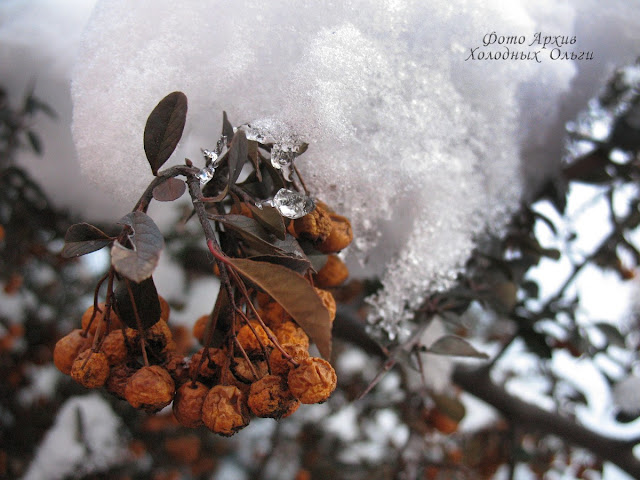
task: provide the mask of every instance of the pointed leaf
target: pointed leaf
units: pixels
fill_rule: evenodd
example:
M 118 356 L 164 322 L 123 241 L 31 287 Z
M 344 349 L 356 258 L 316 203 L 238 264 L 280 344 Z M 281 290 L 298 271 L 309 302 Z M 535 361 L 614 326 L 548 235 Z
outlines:
M 283 218 L 275 207 L 267 206 L 266 205 L 261 208 L 259 208 L 253 204 L 247 203 L 248 206 L 252 213 L 254 219 L 255 219 L 268 231 L 281 240 L 285 240 L 286 231 Z
M 175 149 L 182 135 L 186 120 L 187 108 L 187 98 L 185 94 L 181 92 L 172 92 L 159 102 L 149 116 L 146 123 L 144 133 L 144 150 L 154 175 L 157 175 L 159 169 L 171 155 Z
M 133 306 L 129 292 L 130 287 L 133 296 L 137 312 L 143 328 L 150 328 L 159 321 L 161 313 L 161 309 L 156 288 L 152 277 L 150 277 L 139 283 L 130 281 L 126 278 L 120 281 L 114 293 L 115 306 L 117 314 L 124 323 L 131 328 L 137 329 L 138 327 Z
M 132 231 L 130 238 L 133 249 L 127 248 L 116 240 L 111 250 L 111 263 L 118 273 L 138 283 L 151 276 L 155 268 L 164 245 L 163 236 L 151 218 L 142 212 L 137 211 L 129 214 L 122 218 L 119 223 L 131 227 Z
M 311 267 L 311 262 L 305 258 L 298 258 L 286 255 L 258 255 L 250 258 L 251 260 L 270 263 L 283 266 L 302 275 L 306 274 Z
M 229 186 L 233 185 L 237 180 L 248 157 L 248 143 L 245 132 L 242 130 L 238 130 L 234 136 L 228 151 L 229 179 Z
M 304 277 L 283 266 L 262 262 L 258 262 L 247 259 L 232 258 L 228 259 L 240 273 L 244 277 L 261 288 L 285 309 L 307 334 L 316 345 L 324 358 L 329 358 L 331 351 L 331 324 L 328 310 L 324 306 L 322 301 L 313 288 Z
M 483 359 L 487 359 L 488 355 L 477 350 L 469 343 L 462 338 L 451 335 L 445 335 L 434 342 L 426 351 L 429 353 L 451 356 L 458 356 L 478 358 Z
M 260 160 L 260 156 L 258 150 L 258 142 L 254 141 L 248 141 L 248 156 L 252 163 L 254 167 L 254 172 L 257 179 L 260 183 L 262 180 L 262 175 L 259 166 Z
M 65 235 L 65 244 L 61 254 L 65 258 L 71 258 L 76 257 L 96 251 L 106 246 L 111 242 L 111 238 L 105 233 L 96 227 L 87 223 L 81 223 L 70 226 Z
M 280 254 L 285 253 L 272 243 L 278 240 L 273 236 L 266 232 L 258 222 L 252 218 L 241 215 L 231 214 L 226 215 L 208 215 L 208 218 L 219 222 L 235 232 L 243 239 L 246 244 L 260 253 L 269 254 Z
M 153 198 L 159 201 L 166 202 L 175 200 L 181 197 L 186 190 L 186 186 L 185 182 L 176 178 L 170 178 L 153 189 Z
M 223 111 L 223 120 L 222 135 L 227 137 L 227 141 L 229 142 L 233 139 L 234 135 L 233 125 L 229 122 L 226 111 Z

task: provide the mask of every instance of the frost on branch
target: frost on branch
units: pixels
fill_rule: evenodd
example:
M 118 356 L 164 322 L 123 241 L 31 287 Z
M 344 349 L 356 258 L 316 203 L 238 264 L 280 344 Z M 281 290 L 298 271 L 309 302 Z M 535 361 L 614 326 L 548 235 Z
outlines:
M 448 287 L 486 226 L 498 234 L 509 212 L 518 205 L 521 193 L 520 140 L 529 135 L 533 118 L 544 118 L 557 111 L 557 97 L 567 89 L 575 69 L 567 62 L 464 62 L 468 48 L 480 44 L 487 33 L 531 35 L 543 26 L 564 35 L 572 35 L 572 8 L 550 20 L 544 8 L 527 7 L 524 3 L 469 6 L 468 2 L 384 2 L 356 0 L 318 5 L 287 1 L 261 2 L 249 0 L 229 3 L 214 0 L 185 2 L 177 11 L 173 1 L 100 1 L 88 26 L 73 81 L 74 137 L 83 168 L 99 182 L 123 197 L 141 190 L 149 179 L 137 132 L 157 100 L 170 91 L 183 90 L 189 99 L 191 114 L 175 158 L 197 158 L 200 148 L 213 145 L 218 131 L 219 112 L 227 108 L 230 118 L 254 127 L 261 122 L 292 127 L 287 133 L 309 141 L 307 159 L 298 165 L 311 189 L 352 220 L 356 242 L 348 254 L 355 274 L 382 276 L 384 288 L 371 302 L 375 311 L 372 321 L 392 337 L 405 335 L 412 310 L 422 302 L 425 291 Z M 287 168 L 295 153 L 295 141 L 274 156 Z M 544 96 L 530 94 L 541 84 L 545 85 Z M 124 167 L 131 173 L 123 183 L 120 173 Z M 247 127 L 247 137 L 256 132 Z

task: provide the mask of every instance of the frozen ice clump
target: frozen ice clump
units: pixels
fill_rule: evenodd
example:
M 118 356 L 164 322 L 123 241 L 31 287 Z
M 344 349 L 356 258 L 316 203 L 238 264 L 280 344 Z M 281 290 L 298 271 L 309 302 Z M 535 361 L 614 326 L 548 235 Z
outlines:
M 527 149 L 527 159 L 542 159 L 549 136 L 562 137 L 562 129 L 546 132 L 537 125 L 558 115 L 558 98 L 568 90 L 576 70 L 575 62 L 465 61 L 471 48 L 482 44 L 483 36 L 494 31 L 501 35 L 524 35 L 530 41 L 538 30 L 545 35 L 573 35 L 578 1 L 567 2 L 550 14 L 551 2 L 472 2 L 467 0 L 303 2 L 281 0 L 265 3 L 255 0 L 193 0 L 182 2 L 178 10 L 170 0 L 103 0 L 98 3 L 86 31 L 73 81 L 74 137 L 81 164 L 94 180 L 133 202 L 151 178 L 142 147 L 142 131 L 147 115 L 166 93 L 181 89 L 189 99 L 188 126 L 173 161 L 196 157 L 221 131 L 221 113 L 224 109 L 235 126 L 267 118 L 273 125 L 288 124 L 287 135 L 297 135 L 309 142 L 309 149 L 297 162 L 312 193 L 352 220 L 356 240 L 348 255 L 353 273 L 382 276 L 384 290 L 371 301 L 375 314 L 372 320 L 392 337 L 405 335 L 411 311 L 422 302 L 426 291 L 448 287 L 474 246 L 474 237 L 488 228 L 499 234 L 510 211 L 516 208 L 523 192 L 521 172 L 535 172 L 537 184 L 548 167 L 539 168 L 536 163 L 521 164 L 523 144 Z
M 54 425 L 47 433 L 38 449 L 34 459 L 22 480 L 37 480 L 45 478 L 52 480 L 67 478 L 77 478 L 92 473 L 104 471 L 127 460 L 126 442 L 123 436 L 123 424 L 110 407 L 97 393 L 80 397 L 71 398 L 63 405 L 57 415 Z

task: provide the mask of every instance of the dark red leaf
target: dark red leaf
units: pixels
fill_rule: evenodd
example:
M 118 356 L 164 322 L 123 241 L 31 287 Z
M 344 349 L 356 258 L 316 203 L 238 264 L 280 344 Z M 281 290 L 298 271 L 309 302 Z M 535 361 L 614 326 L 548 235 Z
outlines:
M 111 263 L 118 273 L 136 282 L 141 282 L 151 276 L 155 268 L 164 245 L 163 236 L 151 218 L 143 212 L 135 211 L 122 218 L 118 223 L 131 227 L 132 231 L 130 238 L 132 249 L 127 248 L 116 240 L 111 250 Z
M 156 288 L 152 276 L 143 281 L 138 283 L 124 279 L 119 283 L 114 293 L 115 307 L 119 317 L 126 325 L 137 330 L 138 327 L 133 306 L 127 285 L 131 288 L 137 312 L 140 318 L 142 327 L 149 328 L 159 321 L 161 313 L 161 309 Z
M 70 226 L 65 235 L 65 244 L 61 255 L 66 258 L 70 258 L 79 256 L 96 251 L 106 246 L 111 242 L 111 238 L 105 233 L 96 227 L 87 223 L 81 223 Z
M 154 175 L 157 175 L 159 169 L 171 155 L 175 149 L 182 135 L 186 121 L 187 107 L 187 98 L 185 94 L 181 92 L 172 92 L 159 102 L 149 116 L 146 123 L 144 133 L 144 150 Z
M 186 190 L 186 186 L 185 182 L 176 178 L 170 178 L 154 188 L 152 193 L 154 198 L 159 201 L 166 202 L 175 200 L 181 197 Z

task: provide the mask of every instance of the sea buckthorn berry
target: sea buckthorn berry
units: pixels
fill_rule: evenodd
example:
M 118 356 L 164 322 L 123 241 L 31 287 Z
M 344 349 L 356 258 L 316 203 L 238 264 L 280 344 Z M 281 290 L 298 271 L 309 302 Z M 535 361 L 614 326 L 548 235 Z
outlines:
M 290 344 L 297 344 L 303 346 L 303 348 L 308 349 L 310 344 L 309 338 L 301 327 L 300 327 L 293 321 L 287 321 L 277 328 L 274 332 L 278 341 L 281 345 Z
M 202 425 L 202 408 L 205 398 L 209 391 L 208 387 L 202 383 L 198 382 L 187 382 L 177 389 L 173 402 L 173 412 L 179 423 L 188 428 L 195 428 Z
M 331 212 L 330 216 L 332 223 L 332 229 L 330 235 L 322 242 L 316 245 L 316 248 L 323 253 L 336 253 L 347 247 L 353 241 L 353 233 L 350 222 L 346 217 Z
M 103 319 L 106 312 L 106 307 L 104 302 L 100 302 L 98 305 L 99 310 L 89 328 L 88 332 L 93 335 L 95 333 L 98 326 Z M 110 310 L 110 330 L 121 329 L 122 327 L 122 323 L 113 309 Z M 84 313 L 81 320 L 83 329 L 86 330 L 93 315 L 94 307 L 92 304 Z M 106 327 L 106 323 L 101 330 L 104 334 Z
M 160 319 L 165 321 L 167 323 L 170 315 L 170 306 L 168 302 L 161 296 L 158 296 L 158 298 L 160 305 L 161 310 Z
M 239 380 L 244 383 L 251 383 L 257 380 L 248 362 L 243 356 L 238 356 L 233 359 L 230 365 L 232 374 Z M 258 379 L 268 373 L 268 367 L 266 361 L 259 358 L 251 361 L 251 364 L 256 372 Z
M 299 366 L 290 370 L 288 376 L 288 386 L 291 391 L 302 403 L 307 404 L 320 403 L 327 400 L 336 387 L 337 379 L 336 374 L 332 366 L 326 360 L 315 357 L 310 357 L 301 361 Z
M 207 325 L 209 321 L 210 315 L 206 314 L 198 318 L 195 323 L 192 330 L 193 335 L 200 344 L 204 344 L 204 337 L 206 330 Z
M 314 275 L 314 283 L 317 287 L 324 288 L 330 288 L 340 286 L 348 278 L 349 274 L 348 268 L 342 260 L 335 254 L 332 254 L 327 257 L 327 261 L 323 267 Z
M 100 348 L 100 352 L 104 353 L 108 361 L 109 365 L 114 365 L 122 363 L 127 356 L 128 352 L 125 343 L 124 332 L 120 329 L 110 332 L 104 339 Z
M 285 358 L 280 350 L 276 348 L 274 348 L 269 357 L 269 361 L 271 368 L 273 374 L 280 375 L 286 375 L 293 366 L 291 362 Z M 283 350 L 293 358 L 293 360 L 299 363 L 309 356 L 308 350 L 301 345 L 297 344 L 283 344 L 282 346 Z
M 331 292 L 314 287 L 316 292 L 322 300 L 323 304 L 327 309 L 329 313 L 330 321 L 333 322 L 335 318 L 336 314 L 336 303 L 334 298 Z
M 229 385 L 215 385 L 208 393 L 203 403 L 202 410 L 202 422 L 213 432 L 225 436 L 231 436 L 249 424 L 250 416 L 244 395 L 237 387 Z
M 248 398 L 248 405 L 253 414 L 259 417 L 263 417 L 279 419 L 291 409 L 293 404 L 299 404 L 299 400 L 293 396 L 288 387 L 286 379 L 277 375 L 267 375 L 252 384 L 250 390 Z
M 224 350 L 212 347 L 207 350 L 202 347 L 199 351 L 192 355 L 189 366 L 189 374 L 191 378 L 196 378 L 205 383 L 211 384 L 217 382 L 220 377 L 220 373 L 226 362 L 226 354 Z M 206 358 L 201 363 L 201 361 L 204 354 Z
M 63 373 L 67 375 L 71 374 L 72 365 L 78 354 L 90 347 L 92 343 L 92 337 L 88 336 L 83 336 L 83 329 L 75 329 L 65 336 L 63 337 L 56 343 L 53 354 L 53 360 L 56 367 Z
M 125 363 L 113 366 L 110 370 L 110 374 L 105 384 L 106 389 L 117 397 L 125 400 L 125 389 L 129 379 L 137 370 L 136 368 Z
M 167 370 L 157 365 L 141 367 L 137 372 L 130 377 L 125 388 L 125 399 L 135 408 L 142 408 L 150 412 L 159 411 L 170 403 L 173 399 L 175 388 L 174 382 Z
M 79 354 L 75 360 L 72 367 L 71 374 L 73 380 L 87 388 L 98 388 L 104 385 L 110 373 L 109 365 L 106 357 L 103 353 L 97 352 L 87 349 Z
M 316 206 L 316 208 L 308 214 L 300 218 L 294 220 L 293 227 L 295 233 L 297 237 L 309 240 L 313 242 L 321 242 L 325 241 L 332 231 L 332 222 L 328 213 L 320 206 Z
M 241 346 L 248 352 L 261 352 L 263 347 L 268 347 L 272 345 L 265 329 L 256 321 L 252 321 L 250 326 L 246 324 L 241 327 L 237 334 L 237 339 Z M 272 333 L 269 328 L 269 333 Z

